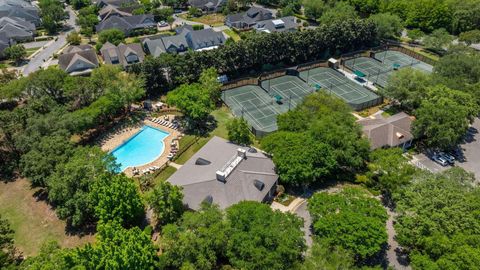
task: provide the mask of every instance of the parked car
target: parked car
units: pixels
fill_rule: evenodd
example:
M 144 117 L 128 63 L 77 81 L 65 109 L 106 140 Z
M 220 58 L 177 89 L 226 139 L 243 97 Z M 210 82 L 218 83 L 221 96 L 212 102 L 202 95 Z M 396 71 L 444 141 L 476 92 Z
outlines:
M 160 21 L 159 23 L 158 21 L 158 26 L 161 27 L 165 27 L 170 25 L 168 23 L 164 21 Z
M 455 158 L 455 157 L 447 153 L 441 152 L 440 151 L 440 156 L 441 156 L 450 164 L 454 164 Z
M 438 154 L 436 154 L 432 156 L 432 159 L 436 162 L 442 166 L 447 166 L 449 164 L 447 160 L 442 156 Z

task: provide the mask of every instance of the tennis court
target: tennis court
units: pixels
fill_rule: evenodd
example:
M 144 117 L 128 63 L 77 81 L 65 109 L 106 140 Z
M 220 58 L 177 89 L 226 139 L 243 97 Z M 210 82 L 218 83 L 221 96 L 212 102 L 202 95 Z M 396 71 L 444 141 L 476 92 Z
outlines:
M 401 52 L 389 50 L 385 50 L 387 51 L 379 52 L 375 53 L 374 58 L 389 66 L 401 68 L 406 67 L 411 67 L 418 70 L 423 72 L 430 73 L 433 71 L 433 66 L 430 65 L 414 58 Z
M 330 68 L 324 68 L 320 67 L 306 71 L 300 72 L 300 77 L 310 85 L 314 89 L 322 89 L 335 95 L 347 102 L 354 110 L 361 110 L 365 108 L 374 106 L 381 103 L 382 101 L 381 97 L 347 78 L 342 74 Z
M 358 71 L 364 75 L 366 79 L 382 87 L 386 86 L 388 79 L 390 75 L 394 69 L 390 66 L 382 63 L 374 59 L 367 57 L 360 57 L 358 58 L 350 59 L 346 61 L 344 65 L 350 69 L 355 73 L 358 73 Z
M 302 81 L 299 77 L 288 75 L 277 77 L 277 78 L 262 81 L 261 84 L 262 88 L 265 89 L 271 98 L 286 104 L 291 108 L 293 108 L 302 102 L 304 97 L 314 92 L 314 89 L 312 89 Z
M 222 94 L 222 99 L 232 111 L 235 116 L 244 118 L 255 130 L 267 133 L 277 130 L 276 120 L 276 116 L 281 113 L 286 112 L 289 108 L 284 104 L 278 104 L 260 87 L 256 85 L 248 85 L 224 91 Z

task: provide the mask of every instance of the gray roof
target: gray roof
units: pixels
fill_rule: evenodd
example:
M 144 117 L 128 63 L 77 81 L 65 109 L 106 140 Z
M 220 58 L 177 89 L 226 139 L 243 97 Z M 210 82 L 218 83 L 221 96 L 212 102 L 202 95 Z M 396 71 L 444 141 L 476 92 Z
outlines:
M 190 48 L 194 50 L 198 50 L 204 48 L 219 46 L 224 44 L 226 40 L 222 32 L 217 32 L 210 28 L 201 30 L 189 32 L 186 37 Z
M 34 34 L 35 29 L 35 25 L 20 18 L 16 17 L 2 17 L 0 20 L 0 33 L 5 33 L 6 37 L 13 40 L 18 41 L 32 39 Z
M 184 203 L 191 209 L 197 210 L 202 202 L 206 200 L 212 200 L 213 203 L 217 204 L 222 208 L 226 208 L 243 200 L 263 201 L 278 179 L 273 162 L 263 154 L 258 152 L 249 152 L 247 148 L 231 143 L 219 137 L 214 137 L 194 155 L 177 171 L 167 180 L 172 184 L 183 187 Z M 233 168 L 224 181 L 219 179 L 216 172 L 226 167 L 239 156 L 238 164 Z M 245 158 L 242 158 L 239 154 L 239 149 L 244 150 Z M 202 159 L 200 163 L 196 161 Z
M 119 7 L 131 4 L 136 4 L 138 3 L 137 0 L 96 0 L 95 2 L 97 6 L 98 6 L 101 8 L 105 6 L 110 5 L 114 6 Z
M 226 20 L 232 23 L 240 23 L 253 24 L 256 22 L 264 20 L 269 19 L 273 16 L 272 12 L 266 9 L 258 7 L 250 7 L 246 12 L 233 14 L 226 16 Z
M 188 4 L 193 7 L 199 8 L 200 9 L 209 8 L 209 9 L 213 8 L 217 9 L 222 6 L 226 4 L 227 1 L 225 0 L 188 0 Z
M 117 46 L 107 42 L 102 47 L 100 51 L 104 60 L 106 64 L 121 64 L 125 67 L 132 64 L 137 63 L 143 62 L 145 55 L 140 44 L 136 43 L 132 44 L 125 44 L 121 43 Z
M 0 0 L 0 17 L 17 17 L 32 23 L 36 25 L 36 26 L 40 25 L 40 19 L 39 12 L 38 8 L 34 6 L 27 1 L 19 0 Z
M 101 20 L 105 20 L 112 16 L 117 16 L 124 17 L 131 16 L 134 14 L 132 14 L 134 10 L 140 7 L 140 5 L 133 5 L 125 7 L 119 7 L 111 5 L 107 5 L 102 8 L 98 13 Z
M 194 31 L 190 24 L 176 28 L 175 30 L 177 34 L 172 36 L 163 36 L 144 38 L 143 44 L 147 52 L 149 52 L 152 56 L 157 57 L 162 53 L 172 51 L 181 52 L 186 50 L 189 48 L 193 50 L 197 50 L 216 47 L 225 43 L 225 38 L 222 32 L 216 32 L 210 28 Z
M 93 47 L 89 45 L 81 45 L 77 46 L 71 46 L 67 47 L 64 51 L 59 57 L 59 64 L 60 68 L 69 73 L 82 71 L 85 70 L 90 70 L 98 66 L 98 60 L 95 51 Z M 78 67 L 81 65 L 81 68 Z
M 411 132 L 411 125 L 413 121 L 409 115 L 403 112 L 401 112 L 386 118 L 382 117 L 381 115 L 376 118 L 367 118 L 356 121 L 362 126 L 363 132 L 371 142 L 371 148 L 374 149 L 380 148 L 386 146 L 393 147 L 398 146 L 413 139 L 413 135 Z
M 143 14 L 141 15 L 136 15 L 125 17 L 113 16 L 108 18 L 96 25 L 96 32 L 100 32 L 104 30 L 116 28 L 121 30 L 128 35 L 132 31 L 138 29 L 142 29 L 152 27 L 156 27 L 156 24 L 154 20 L 154 16 L 151 14 Z
M 289 16 L 287 17 L 281 17 L 283 18 L 265 20 L 257 22 L 255 26 L 256 31 L 261 31 L 269 33 L 278 32 L 292 31 L 296 31 L 298 26 L 296 19 L 294 16 Z

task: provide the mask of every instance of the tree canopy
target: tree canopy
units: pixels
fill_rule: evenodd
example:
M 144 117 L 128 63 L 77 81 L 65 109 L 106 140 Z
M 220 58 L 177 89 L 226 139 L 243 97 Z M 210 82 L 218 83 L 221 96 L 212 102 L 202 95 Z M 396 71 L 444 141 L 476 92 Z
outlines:
M 170 223 L 176 222 L 180 218 L 184 211 L 183 198 L 183 194 L 180 187 L 172 185 L 168 182 L 164 181 L 154 187 L 152 191 L 147 195 L 147 201 L 150 206 L 154 211 L 156 217 L 160 224 L 164 225 Z
M 198 212 L 185 212 L 181 220 L 176 224 L 166 224 L 162 230 L 162 242 L 163 252 L 160 258 L 162 267 L 180 269 L 211 269 L 223 265 L 230 265 L 235 268 L 242 269 L 290 269 L 301 260 L 305 245 L 301 229 L 302 221 L 292 214 L 285 214 L 278 211 L 272 211 L 268 205 L 250 201 L 245 201 L 229 207 L 224 213 L 215 205 L 203 204 Z
M 251 132 L 247 122 L 242 118 L 233 118 L 227 125 L 228 137 L 230 141 L 235 143 L 237 144 L 246 145 L 250 145 L 253 141 Z
M 361 188 L 355 187 L 345 187 L 340 192 L 331 194 L 324 192 L 319 192 L 309 199 L 308 205 L 308 209 L 312 217 L 314 233 L 319 237 L 318 241 L 324 242 L 330 246 L 340 246 L 353 253 L 357 261 L 362 261 L 379 253 L 387 242 L 387 234 L 385 226 L 387 215 L 385 210 L 379 201 L 374 198 Z
M 477 269 L 480 264 L 480 248 L 479 244 L 480 222 L 478 215 L 480 208 L 479 198 L 480 192 L 479 188 L 473 186 L 474 176 L 457 167 L 436 175 L 426 173 L 418 175 L 414 178 L 413 184 L 394 194 L 397 205 L 396 211 L 398 215 L 395 227 L 399 243 L 410 250 L 410 256 L 413 268 L 421 269 Z
M 350 172 L 363 167 L 369 151 L 368 141 L 361 138 L 361 131 L 354 118 L 350 113 L 351 108 L 341 100 L 326 93 L 319 92 L 306 97 L 303 102 L 293 110 L 278 116 L 278 131 L 271 134 L 262 139 L 262 148 L 273 155 L 273 160 L 279 173 L 281 181 L 294 184 L 306 184 L 318 181 L 322 181 L 333 174 L 338 174 L 339 171 Z

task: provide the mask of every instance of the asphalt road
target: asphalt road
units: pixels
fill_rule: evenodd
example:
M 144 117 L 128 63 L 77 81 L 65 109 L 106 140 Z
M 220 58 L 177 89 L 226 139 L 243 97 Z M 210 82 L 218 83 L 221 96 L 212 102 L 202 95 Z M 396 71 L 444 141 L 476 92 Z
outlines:
M 459 144 L 462 151 L 463 159 L 455 162 L 457 166 L 461 167 L 467 171 L 474 173 L 476 178 L 477 182 L 480 182 L 480 165 L 479 167 L 480 161 L 480 119 L 477 118 L 468 131 L 463 143 Z
M 302 229 L 305 235 L 304 237 L 307 245 L 309 247 L 311 247 L 312 243 L 312 229 L 311 231 L 312 222 L 310 214 L 308 211 L 307 206 L 308 202 L 304 201 L 300 206 L 298 206 L 294 213 L 298 216 L 304 219 L 304 226 Z
M 79 30 L 79 28 L 75 23 L 76 19 L 76 15 L 73 11 L 70 6 L 67 6 L 66 9 L 70 15 L 69 19 L 65 22 L 66 29 L 59 33 L 56 40 L 50 42 L 46 44 L 44 49 L 29 61 L 29 62 L 24 68 L 22 72 L 25 76 L 40 69 L 40 67 L 58 51 L 67 44 L 66 39 L 67 34 L 74 30 Z

